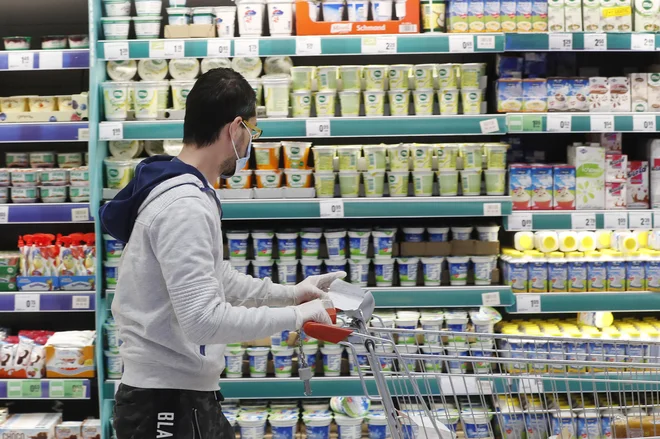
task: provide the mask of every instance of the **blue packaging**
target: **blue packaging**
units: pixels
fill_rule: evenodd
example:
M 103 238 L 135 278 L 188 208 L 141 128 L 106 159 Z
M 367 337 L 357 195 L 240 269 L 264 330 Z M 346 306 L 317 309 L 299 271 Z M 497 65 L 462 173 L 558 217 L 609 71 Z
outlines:
M 527 426 L 527 439 L 546 439 L 549 435 L 548 431 L 547 418 L 547 414 L 543 413 L 527 412 L 525 415 L 525 423 Z
M 502 439 L 526 439 L 526 429 L 524 421 L 524 417 L 522 413 L 507 413 L 503 411 L 498 418 L 500 421 L 500 430 L 502 433 Z
M 329 426 L 314 426 L 306 425 L 306 435 L 307 439 L 329 439 Z
M 524 74 L 526 78 L 547 78 L 547 55 L 544 53 L 540 53 L 530 52 L 524 54 Z M 532 12 L 534 15 L 534 9 L 535 3 L 533 3 L 533 8 Z M 547 13 L 547 1 L 546 3 L 546 15 Z M 537 6 L 537 10 L 541 8 Z
M 508 275 L 507 283 L 511 286 L 512 292 L 517 293 L 528 293 L 528 271 L 527 262 L 520 259 L 518 260 L 509 260 L 507 271 Z
M 625 291 L 626 267 L 625 261 L 607 261 L 607 291 L 618 291 L 622 292 Z
M 607 263 L 603 261 L 597 260 L 587 261 L 587 288 L 589 292 L 595 292 L 606 291 L 607 279 Z
M 496 68 L 496 73 L 499 78 L 513 78 L 522 79 L 523 71 L 524 61 L 522 57 L 506 55 L 497 55 Z
M 564 260 L 559 261 L 548 261 L 548 288 L 549 292 L 567 292 L 568 274 L 568 263 Z
M 529 292 L 548 292 L 548 266 L 545 260 L 532 259 L 528 264 L 528 286 Z
M 336 260 L 328 259 L 330 260 L 325 260 L 326 269 L 328 273 L 331 273 L 341 271 L 346 271 L 346 262 L 344 259 Z
M 255 263 L 259 261 L 255 261 L 254 267 L 255 277 L 262 279 L 267 278 L 272 278 L 272 274 L 273 270 L 272 263 L 269 264 L 271 265 L 260 266 Z
M 404 242 L 423 242 L 424 228 L 403 228 L 404 238 Z
M 553 170 L 552 166 L 540 165 L 535 165 L 531 167 L 532 197 L 532 210 L 552 210 L 553 174 Z
M 300 263 L 302 264 L 303 272 L 303 277 L 306 278 L 310 276 L 320 275 L 321 273 L 321 263 L 317 264 L 309 265 L 311 264 L 306 264 L 304 260 Z
M 568 292 L 587 292 L 587 263 L 583 260 L 578 260 L 576 261 L 569 261 L 567 265 L 568 265 Z
M 513 210 L 531 210 L 532 188 L 532 181 L 531 166 L 520 164 L 513 164 L 509 166 L 509 193 L 511 194 L 513 205 Z
M 295 432 L 296 426 L 289 426 L 285 427 L 279 426 L 274 426 L 271 424 L 272 439 L 291 439 L 295 438 Z
M 601 428 L 600 417 L 598 412 L 588 412 L 580 414 L 577 420 L 577 433 L 579 438 L 584 439 L 600 439 L 604 436 L 601 435 Z
M 577 340 L 564 343 L 564 348 L 566 353 L 566 357 L 565 357 L 567 361 L 586 361 L 588 356 L 587 343 L 578 339 Z M 568 372 L 582 373 L 586 370 L 586 366 L 570 364 L 568 367 Z
M 646 291 L 646 266 L 645 261 L 637 259 L 633 259 L 626 261 L 626 291 Z
M 647 260 L 645 268 L 647 285 L 646 287 L 648 291 L 653 292 L 660 292 L 660 260 L 657 259 Z
M 551 421 L 552 431 L 553 435 L 557 435 L 561 434 L 562 430 L 567 430 L 570 434 L 571 438 L 576 438 L 576 428 L 575 421 L 573 417 L 560 417 L 551 412 Z

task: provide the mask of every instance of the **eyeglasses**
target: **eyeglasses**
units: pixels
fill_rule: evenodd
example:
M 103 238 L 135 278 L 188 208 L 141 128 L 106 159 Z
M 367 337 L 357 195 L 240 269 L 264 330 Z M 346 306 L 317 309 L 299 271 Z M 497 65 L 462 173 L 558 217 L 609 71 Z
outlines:
M 251 137 L 253 141 L 259 139 L 263 132 L 263 130 L 255 126 L 254 126 L 245 120 L 242 121 L 245 125 L 250 131 Z

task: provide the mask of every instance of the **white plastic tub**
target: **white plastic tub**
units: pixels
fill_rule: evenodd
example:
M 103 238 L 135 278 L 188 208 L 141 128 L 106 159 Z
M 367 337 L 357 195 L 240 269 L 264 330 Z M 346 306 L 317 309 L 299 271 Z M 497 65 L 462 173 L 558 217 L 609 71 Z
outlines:
M 288 77 L 283 77 L 263 76 L 262 81 L 265 98 L 266 113 L 267 117 L 287 117 L 289 110 L 289 81 Z
M 341 258 L 345 258 L 346 254 L 346 240 L 347 234 L 346 230 L 339 230 L 337 231 L 328 231 L 324 232 L 328 256 L 331 259 Z
M 269 25 L 269 31 L 270 35 L 291 35 L 293 30 L 292 26 L 293 20 L 293 0 L 267 0 L 268 17 Z
M 349 260 L 349 278 L 351 283 L 361 286 L 367 286 L 368 280 L 370 260 L 365 258 L 366 259 L 356 259 L 354 258 Z
M 261 378 L 266 377 L 267 366 L 268 360 L 268 355 L 271 349 L 264 347 L 256 347 L 252 348 L 247 348 L 247 353 L 249 357 L 250 371 L 250 376 L 253 378 Z
M 427 257 L 421 259 L 423 269 L 424 285 L 427 286 L 439 286 L 441 281 L 442 266 L 444 259 L 443 257 Z
M 256 231 L 252 233 L 254 253 L 256 261 L 268 261 L 272 259 L 273 241 L 275 234 L 271 231 Z
M 482 241 L 494 242 L 498 242 L 498 233 L 501 226 L 495 225 L 489 226 L 477 226 L 476 228 L 479 236 L 479 240 Z
M 160 81 L 142 81 L 132 83 L 135 109 L 135 117 L 139 120 L 155 120 L 158 115 L 158 89 L 160 85 Z
M 398 258 L 397 261 L 400 282 L 401 286 L 416 286 L 417 282 L 419 258 L 415 257 L 410 258 Z
M 134 23 L 136 38 L 139 39 L 155 39 L 159 38 L 160 34 L 162 17 L 159 15 L 151 15 L 149 16 L 140 16 L 132 18 Z
M 237 6 L 220 6 L 213 9 L 215 16 L 215 20 L 217 32 L 219 38 L 226 37 L 234 37 L 235 33 L 235 27 Z
M 294 259 L 292 260 L 278 260 L 277 263 L 279 283 L 285 285 L 295 285 L 297 282 L 297 277 L 298 261 Z
M 227 232 L 227 236 L 229 251 L 229 256 L 230 260 L 245 260 L 247 256 L 247 241 L 249 237 L 249 232 Z
M 451 227 L 452 237 L 453 240 L 467 240 L 471 239 L 471 234 L 473 230 L 473 229 L 472 225 L 468 227 Z
M 374 261 L 374 270 L 376 281 L 376 285 L 379 287 L 391 287 L 393 283 L 394 259 L 380 259 L 376 258 Z
M 151 15 L 160 15 L 162 8 L 162 0 L 135 0 L 135 6 L 136 12 L 138 16 Z
M 188 95 L 192 89 L 196 82 L 196 80 L 171 80 L 170 83 L 172 90 L 172 98 L 173 106 L 174 110 L 186 110 L 186 103 Z
M 246 350 L 239 347 L 225 347 L 225 373 L 227 378 L 242 378 L 243 362 L 243 358 Z
M 272 348 L 274 368 L 275 372 L 275 376 L 279 378 L 287 378 L 291 377 L 292 371 L 292 359 L 294 352 L 293 348 L 284 347 Z
M 263 33 L 263 24 L 265 4 L 265 0 L 236 0 L 239 31 L 239 36 L 261 36 Z
M 324 374 L 326 376 L 335 377 L 340 375 L 341 364 L 341 360 L 343 349 L 340 345 L 333 345 L 327 344 L 321 348 L 322 357 Z

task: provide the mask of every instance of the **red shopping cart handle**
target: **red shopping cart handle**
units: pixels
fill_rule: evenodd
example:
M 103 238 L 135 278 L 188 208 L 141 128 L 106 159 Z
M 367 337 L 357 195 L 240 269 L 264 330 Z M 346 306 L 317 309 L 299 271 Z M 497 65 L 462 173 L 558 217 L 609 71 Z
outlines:
M 339 327 L 315 322 L 308 322 L 303 325 L 303 329 L 306 335 L 319 340 L 332 343 L 338 343 L 346 339 L 353 331 L 349 329 Z M 337 315 L 337 310 L 333 308 L 334 309 L 326 309 L 333 323 L 336 323 Z

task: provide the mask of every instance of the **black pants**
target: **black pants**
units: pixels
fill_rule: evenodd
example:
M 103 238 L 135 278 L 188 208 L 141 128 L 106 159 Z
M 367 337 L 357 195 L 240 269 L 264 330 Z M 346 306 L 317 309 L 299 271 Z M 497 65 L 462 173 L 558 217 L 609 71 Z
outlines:
M 114 423 L 117 439 L 154 439 L 158 438 L 183 439 L 235 439 L 234 431 L 225 417 L 222 413 L 220 404 L 223 398 L 219 392 L 204 392 L 185 390 L 153 389 L 137 388 L 121 384 L 115 396 Z

